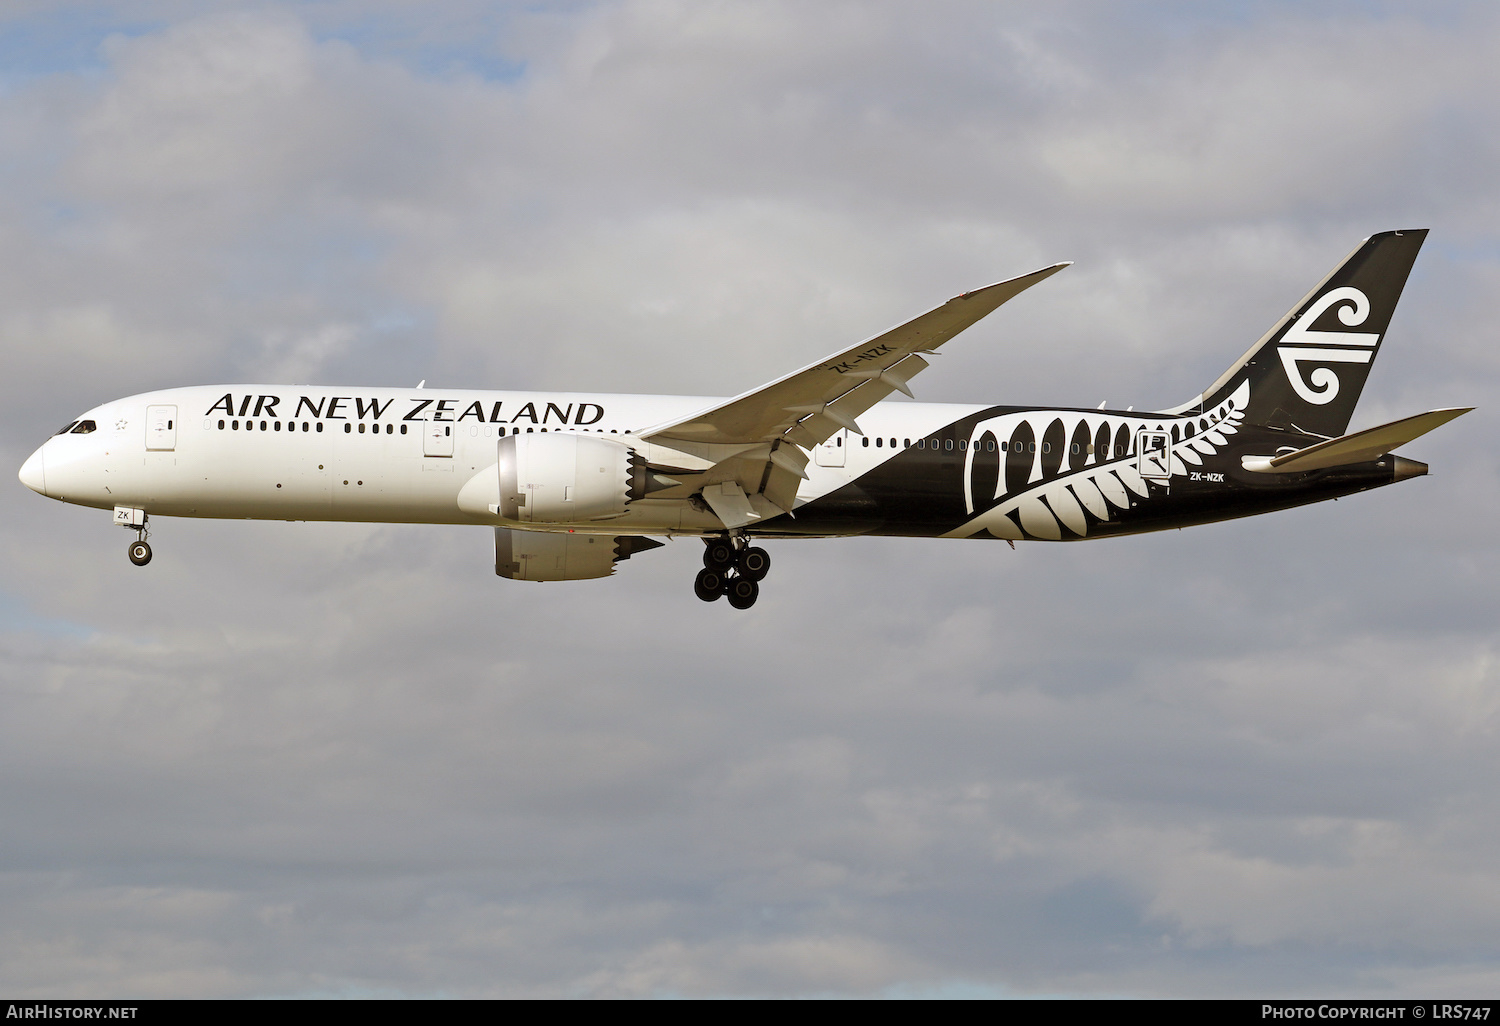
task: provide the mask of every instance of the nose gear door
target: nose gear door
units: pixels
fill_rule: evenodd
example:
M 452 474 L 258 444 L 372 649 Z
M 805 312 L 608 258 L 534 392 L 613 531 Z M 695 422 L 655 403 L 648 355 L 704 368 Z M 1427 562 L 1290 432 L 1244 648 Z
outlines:
M 147 407 L 146 426 L 146 450 L 151 451 L 175 451 L 177 407 L 173 405 L 153 405 Z
M 1171 475 L 1170 434 L 1163 431 L 1142 430 L 1138 434 L 1138 471 L 1143 478 L 1164 483 L 1168 482 Z

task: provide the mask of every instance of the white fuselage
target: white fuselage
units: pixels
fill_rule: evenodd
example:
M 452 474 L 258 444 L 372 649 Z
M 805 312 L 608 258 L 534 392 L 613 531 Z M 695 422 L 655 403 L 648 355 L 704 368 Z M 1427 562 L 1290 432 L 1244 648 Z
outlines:
M 245 385 L 221 385 L 171 389 L 123 398 L 95 408 L 80 416 L 94 431 L 53 435 L 27 462 L 20 477 L 31 488 L 59 500 L 101 508 L 136 507 L 154 516 L 466 524 L 499 524 L 493 512 L 459 508 L 459 494 L 476 475 L 494 473 L 498 439 L 518 432 L 577 432 L 601 434 L 644 448 L 636 433 L 719 404 L 711 397 Z M 817 450 L 798 493 L 798 505 L 833 491 L 900 452 L 891 442 L 920 436 L 984 407 L 886 402 L 861 418 L 865 433 L 883 444 L 849 444 L 856 440 L 843 431 Z M 717 518 L 688 499 L 645 499 L 631 503 L 627 516 L 579 528 L 604 533 L 699 533 L 723 530 Z

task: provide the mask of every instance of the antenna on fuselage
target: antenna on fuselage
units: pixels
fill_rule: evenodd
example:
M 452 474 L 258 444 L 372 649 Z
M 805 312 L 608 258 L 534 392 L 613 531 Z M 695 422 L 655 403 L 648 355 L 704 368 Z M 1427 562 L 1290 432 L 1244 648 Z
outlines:
M 422 379 L 415 387 L 418 389 L 422 389 L 425 387 L 426 379 Z

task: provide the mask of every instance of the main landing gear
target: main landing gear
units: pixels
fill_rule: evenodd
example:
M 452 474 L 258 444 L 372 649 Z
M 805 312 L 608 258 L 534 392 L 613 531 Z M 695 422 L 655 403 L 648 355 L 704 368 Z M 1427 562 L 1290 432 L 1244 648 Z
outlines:
M 726 595 L 730 605 L 737 609 L 749 609 L 759 597 L 759 583 L 769 571 L 771 557 L 763 548 L 748 546 L 745 539 L 739 536 L 732 538 L 707 538 L 704 554 L 704 568 L 695 578 L 694 591 L 698 598 L 706 602 L 712 602 Z

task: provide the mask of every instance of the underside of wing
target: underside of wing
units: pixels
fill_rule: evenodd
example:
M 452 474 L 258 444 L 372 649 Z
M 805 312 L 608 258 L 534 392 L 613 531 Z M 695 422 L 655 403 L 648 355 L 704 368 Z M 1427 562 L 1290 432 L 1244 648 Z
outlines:
M 856 418 L 897 390 L 911 396 L 908 381 L 929 365 L 924 357 L 1019 293 L 1070 265 L 1065 262 L 965 293 L 905 323 L 764 386 L 684 419 L 642 431 L 639 436 L 659 453 L 652 461 L 666 467 L 682 482 L 681 495 L 699 494 L 728 528 L 739 528 L 792 509 L 811 450 L 843 429 L 862 435 Z

